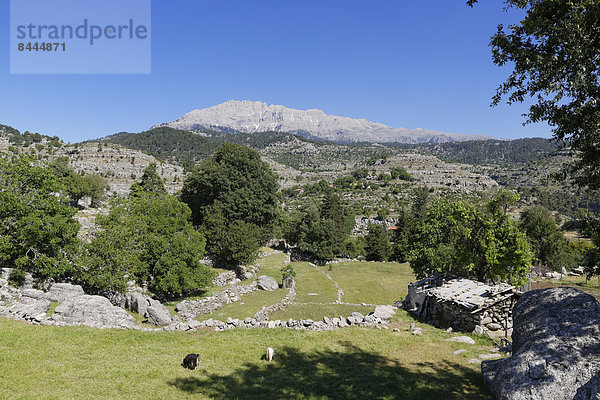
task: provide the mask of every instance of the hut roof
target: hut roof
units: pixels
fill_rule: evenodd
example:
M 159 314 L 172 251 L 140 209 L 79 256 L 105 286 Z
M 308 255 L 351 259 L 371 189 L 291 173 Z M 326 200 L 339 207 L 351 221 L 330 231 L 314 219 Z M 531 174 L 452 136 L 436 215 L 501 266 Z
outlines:
M 492 286 L 479 282 L 462 278 L 448 279 L 440 276 L 427 278 L 411 284 L 417 291 L 423 292 L 427 295 L 436 297 L 438 301 L 447 302 L 453 302 L 462 306 L 474 312 L 490 307 L 497 303 L 513 296 L 515 287 L 507 284 L 503 284 Z

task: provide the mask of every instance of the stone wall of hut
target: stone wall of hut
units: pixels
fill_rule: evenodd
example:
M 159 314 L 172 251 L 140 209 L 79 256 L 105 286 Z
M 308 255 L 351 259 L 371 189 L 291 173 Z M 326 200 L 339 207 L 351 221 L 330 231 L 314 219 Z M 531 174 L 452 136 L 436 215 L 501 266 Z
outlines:
M 425 318 L 427 322 L 437 327 L 446 329 L 450 327 L 454 330 L 469 332 L 473 332 L 478 325 L 489 331 L 493 332 L 512 328 L 512 308 L 514 301 L 509 298 L 494 305 L 486 309 L 480 309 L 474 312 L 474 309 L 470 309 L 454 302 L 448 301 L 441 301 L 433 295 L 428 295 Z

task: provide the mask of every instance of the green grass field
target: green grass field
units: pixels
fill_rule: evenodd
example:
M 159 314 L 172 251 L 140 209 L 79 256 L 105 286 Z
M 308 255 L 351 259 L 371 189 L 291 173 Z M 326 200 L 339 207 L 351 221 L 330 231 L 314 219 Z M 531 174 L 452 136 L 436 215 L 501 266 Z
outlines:
M 587 283 L 584 276 L 577 277 L 573 276 L 564 276 L 561 280 L 549 279 L 543 279 L 539 281 L 534 283 L 532 286 L 533 289 L 539 289 L 543 288 L 560 286 L 573 287 L 577 289 L 581 290 L 592 295 L 600 301 L 600 285 L 599 287 L 600 278 L 595 277 Z
M 492 399 L 482 381 L 479 364 L 471 364 L 467 361 L 491 350 L 491 340 L 475 336 L 475 346 L 443 341 L 453 335 L 417 321 L 405 311 L 399 310 L 387 329 L 349 328 L 325 332 L 313 332 L 284 329 L 238 329 L 224 332 L 202 331 L 184 333 L 146 332 L 33 326 L 0 318 L 0 399 L 19 399 L 281 399 Z M 338 293 L 334 281 L 344 290 L 343 302 L 354 303 L 389 304 L 406 296 L 407 283 L 414 279 L 408 264 L 351 262 L 316 268 L 306 263 L 293 263 L 297 284 L 297 303 L 272 315 L 271 319 L 321 319 L 325 316 L 348 316 L 353 310 L 366 314 L 374 308 L 336 303 Z M 227 305 L 213 314 L 199 317 L 221 319 L 250 317 L 262 307 L 279 302 L 289 291 L 282 289 L 271 292 L 259 291 L 243 296 L 240 302 Z M 281 269 L 285 257 L 282 253 L 258 259 L 261 272 L 281 281 Z M 198 371 L 185 370 L 180 364 L 185 354 L 200 353 L 201 365 Z M 261 359 L 267 346 L 275 347 L 275 359 L 271 364 Z M 423 336 L 412 336 L 407 329 L 413 321 L 423 328 Z M 468 350 L 458 355 L 451 354 L 460 347 Z M 134 315 L 140 324 L 143 317 Z
M 422 337 L 411 335 L 407 332 L 356 328 L 327 332 L 312 332 L 277 329 L 238 330 L 221 332 L 165 333 L 32 326 L 0 318 L 0 377 L 0 398 L 15 399 L 288 399 L 492 399 L 483 384 L 478 364 L 467 364 L 467 359 L 479 353 L 489 351 L 488 343 L 481 338 L 468 352 L 455 356 L 451 353 L 460 345 L 442 341 L 451 334 L 433 328 L 427 329 Z M 198 371 L 185 370 L 180 364 L 183 357 L 190 352 L 200 353 L 201 365 Z M 268 345 L 275 348 L 275 360 L 270 364 L 260 358 Z
M 342 301 L 348 303 L 391 304 L 395 301 L 402 300 L 407 295 L 409 282 L 414 282 L 415 278 L 408 264 L 367 262 L 348 262 L 348 263 L 331 264 L 331 272 L 328 266 L 320 267 L 332 277 L 344 291 L 344 295 Z

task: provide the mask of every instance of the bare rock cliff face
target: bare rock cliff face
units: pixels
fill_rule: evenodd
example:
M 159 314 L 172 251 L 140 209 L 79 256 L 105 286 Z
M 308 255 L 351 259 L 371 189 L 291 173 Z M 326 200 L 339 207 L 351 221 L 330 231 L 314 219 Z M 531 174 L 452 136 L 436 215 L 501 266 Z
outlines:
M 423 129 L 393 128 L 380 123 L 376 123 L 363 119 L 354 119 L 329 115 L 318 109 L 302 110 L 291 109 L 280 105 L 268 105 L 262 102 L 244 101 L 230 101 L 205 109 L 192 111 L 173 122 L 157 125 L 192 131 L 201 131 L 212 130 L 236 133 L 236 132 L 249 133 L 270 131 L 287 132 L 296 134 L 306 137 L 343 143 L 356 142 L 397 142 L 404 143 L 447 142 L 471 140 L 484 140 L 490 138 L 479 135 L 470 135 L 446 133 Z
M 559 287 L 526 292 L 514 307 L 513 355 L 505 359 L 483 362 L 481 367 L 485 383 L 499 400 L 552 399 L 600 399 L 600 304 L 590 295 L 572 288 Z

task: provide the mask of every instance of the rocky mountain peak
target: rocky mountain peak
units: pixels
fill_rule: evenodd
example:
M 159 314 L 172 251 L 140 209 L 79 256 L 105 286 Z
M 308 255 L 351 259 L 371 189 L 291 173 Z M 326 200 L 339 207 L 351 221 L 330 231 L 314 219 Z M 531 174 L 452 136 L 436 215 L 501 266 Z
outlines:
M 487 136 L 446 133 L 423 129 L 393 128 L 383 124 L 369 121 L 365 119 L 356 119 L 329 115 L 318 109 L 300 110 L 288 108 L 281 105 L 271 105 L 258 101 L 239 101 L 232 100 L 209 108 L 191 111 L 175 121 L 157 125 L 198 132 L 213 130 L 234 133 L 251 133 L 271 131 L 287 132 L 314 139 L 325 140 L 341 143 L 362 142 L 386 143 L 397 142 L 401 143 L 446 142 L 491 139 Z

